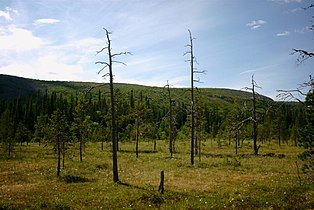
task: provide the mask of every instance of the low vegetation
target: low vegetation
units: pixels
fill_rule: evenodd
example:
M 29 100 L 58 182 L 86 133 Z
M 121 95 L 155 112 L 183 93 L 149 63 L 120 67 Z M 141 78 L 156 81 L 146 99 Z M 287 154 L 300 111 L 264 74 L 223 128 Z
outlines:
M 173 158 L 169 158 L 168 141 L 158 140 L 155 153 L 153 149 L 153 141 L 141 141 L 139 147 L 139 158 L 135 156 L 135 142 L 120 142 L 120 153 L 118 151 L 120 183 L 112 183 L 111 147 L 110 143 L 105 142 L 101 151 L 101 143 L 87 143 L 84 149 L 83 163 L 79 160 L 78 145 L 73 145 L 67 152 L 64 168 L 62 168 L 60 177 L 56 177 L 56 163 L 57 155 L 51 147 L 32 143 L 28 145 L 16 146 L 10 159 L 4 158 L 0 159 L 0 209 L 314 209 L 314 186 L 308 183 L 308 180 L 299 168 L 301 163 L 296 154 L 302 153 L 302 148 L 287 145 L 265 144 L 261 147 L 259 156 L 254 156 L 252 150 L 252 143 L 245 141 L 235 155 L 234 148 L 223 141 L 218 145 L 216 140 L 203 141 L 201 159 L 196 159 L 195 165 L 191 166 L 189 162 L 189 140 L 181 140 L 176 142 L 176 151 Z M 165 173 L 165 190 L 163 195 L 158 192 L 160 173 L 163 169 Z

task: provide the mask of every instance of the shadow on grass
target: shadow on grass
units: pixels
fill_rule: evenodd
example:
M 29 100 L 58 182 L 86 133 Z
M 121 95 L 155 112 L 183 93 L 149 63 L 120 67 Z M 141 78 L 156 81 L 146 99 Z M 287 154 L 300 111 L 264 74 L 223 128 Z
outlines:
M 158 151 L 148 150 L 147 150 L 143 150 L 139 151 L 140 155 L 141 153 L 144 154 L 158 153 Z M 136 152 L 132 150 L 120 150 L 117 152 L 124 153 L 134 153 L 135 155 Z
M 151 187 L 148 188 L 134 185 L 124 182 L 120 181 L 116 184 L 136 189 L 142 190 L 143 192 L 138 198 L 131 201 L 131 206 L 136 207 L 138 203 L 139 204 L 141 204 L 138 206 L 150 206 L 158 208 L 162 205 L 166 203 L 174 203 L 185 199 L 190 196 L 189 195 L 184 193 L 171 191 L 172 190 L 165 190 L 164 194 L 159 193 L 157 187 L 155 189 Z
M 62 176 L 61 179 L 63 181 L 66 183 L 81 183 L 93 181 L 87 178 L 73 175 L 64 175 L 66 176 Z

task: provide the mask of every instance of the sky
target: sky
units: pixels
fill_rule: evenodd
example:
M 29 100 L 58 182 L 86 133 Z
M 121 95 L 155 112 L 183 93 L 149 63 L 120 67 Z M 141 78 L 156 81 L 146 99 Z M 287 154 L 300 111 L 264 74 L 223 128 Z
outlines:
M 105 52 L 97 54 L 97 52 L 107 45 L 104 27 L 111 32 L 112 53 L 129 52 L 133 54 L 118 56 L 117 60 L 127 65 L 115 63 L 113 67 L 114 82 L 164 87 L 168 83 L 174 87 L 190 87 L 190 71 L 189 56 L 184 54 L 188 51 L 189 37 L 188 29 L 192 32 L 194 53 L 197 61 L 195 65 L 198 71 L 206 71 L 205 74 L 194 75 L 201 82 L 194 84 L 198 87 L 242 89 L 251 86 L 251 78 L 253 74 L 256 82 L 261 88 L 256 91 L 277 100 L 278 89 L 290 90 L 296 88 L 313 74 L 314 61 L 308 60 L 300 64 L 296 61 L 299 56 L 291 54 L 293 48 L 313 51 L 314 34 L 308 29 L 312 24 L 314 9 L 302 10 L 314 2 L 310 0 L 76 0 L 0 0 L 0 74 L 5 74 L 43 80 L 109 82 L 108 78 L 101 76 L 107 73 L 106 69 L 98 75 L 102 66 L 94 63 L 100 61 L 108 62 L 108 56 Z

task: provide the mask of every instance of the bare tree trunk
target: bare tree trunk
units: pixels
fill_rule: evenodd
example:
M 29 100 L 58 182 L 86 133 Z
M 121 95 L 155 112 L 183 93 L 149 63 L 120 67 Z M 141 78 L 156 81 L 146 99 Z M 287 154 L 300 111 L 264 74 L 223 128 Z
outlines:
M 158 191 L 161 193 L 159 194 L 163 194 L 164 192 L 164 171 L 161 171 L 160 178 L 160 183 Z
M 239 135 L 239 131 L 237 128 L 236 133 L 235 146 L 235 153 L 238 154 L 238 147 Z
M 171 96 L 170 90 L 170 86 L 167 80 L 167 85 L 165 86 L 167 86 L 169 102 L 169 138 L 170 136 L 169 145 L 170 156 L 172 159 L 173 155 L 173 120 L 172 105 L 172 101 L 173 103 Z
M 65 166 L 65 142 L 63 139 L 62 144 L 62 150 L 61 148 L 62 152 L 62 168 L 66 167 Z
M 108 68 L 109 72 L 108 73 L 103 75 L 103 77 L 108 76 L 109 76 L 110 80 L 110 85 L 109 83 L 110 90 L 111 112 L 111 129 L 112 147 L 112 151 L 113 173 L 113 179 L 114 183 L 119 181 L 118 170 L 117 151 L 118 147 L 117 138 L 117 128 L 115 112 L 115 105 L 113 77 L 113 70 L 112 72 L 113 63 L 125 64 L 122 62 L 117 61 L 112 59 L 117 56 L 131 54 L 130 52 L 122 52 L 114 54 L 112 54 L 110 35 L 111 34 L 108 30 L 104 28 L 104 29 L 106 33 L 107 42 L 107 46 L 98 51 L 97 54 L 103 52 L 101 51 L 107 50 L 108 58 L 108 62 L 99 61 L 94 64 L 101 64 L 104 66 L 103 67 L 98 73 L 102 72 L 105 68 Z
M 252 75 L 252 86 L 253 102 L 253 135 L 254 151 L 254 155 L 258 155 L 259 146 L 258 148 L 257 146 L 257 127 L 256 110 L 256 101 L 255 90 L 255 86 L 254 75 Z
M 112 121 L 111 125 L 112 143 L 112 148 L 113 168 L 113 180 L 114 182 L 118 182 L 119 180 L 118 172 L 117 153 L 117 149 L 116 132 L 116 128 L 115 109 L 114 92 L 113 77 L 112 68 L 112 64 L 111 45 L 109 35 L 108 31 L 107 30 L 108 49 L 109 61 L 110 65 L 109 66 L 110 86 L 110 90 L 111 108 L 111 115 Z
M 157 145 L 156 139 L 154 139 L 153 150 L 155 153 L 156 151 L 156 143 Z
M 172 109 L 172 102 L 170 97 L 170 116 L 169 114 L 170 119 L 170 123 L 169 127 L 170 135 L 169 147 L 171 158 L 173 157 L 173 124 L 172 120 L 173 122 Z
M 79 139 L 80 137 L 79 142 L 79 148 L 80 162 L 82 162 L 82 134 L 80 130 Z
M 198 151 L 199 163 L 201 160 L 201 139 L 199 135 L 198 140 Z
M 190 46 L 190 60 L 191 78 L 191 144 L 190 157 L 191 165 L 194 165 L 194 148 L 195 144 L 194 139 L 195 130 L 194 113 L 194 63 L 193 46 L 193 40 L 192 35 L 190 29 L 189 31 L 190 43 L 189 48 Z
M 136 158 L 138 158 L 139 154 L 139 123 L 137 118 L 136 120 Z
M 61 160 L 61 153 L 60 142 L 60 138 L 61 137 L 57 136 L 57 157 L 58 155 L 57 160 L 57 175 L 59 178 L 60 174 Z
M 11 154 L 11 142 L 9 142 L 8 145 L 8 155 L 10 158 Z

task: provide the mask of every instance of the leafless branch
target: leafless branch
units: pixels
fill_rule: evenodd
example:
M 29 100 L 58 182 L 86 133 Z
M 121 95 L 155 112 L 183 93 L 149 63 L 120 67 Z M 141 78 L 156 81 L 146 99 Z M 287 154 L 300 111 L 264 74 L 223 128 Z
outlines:
M 188 54 L 191 54 L 191 52 L 189 51 L 187 51 L 183 53 L 183 57 L 184 56 Z
M 199 64 L 196 57 L 194 56 L 193 55 L 193 59 L 195 63 L 199 65 Z
M 109 63 L 100 61 L 96 61 L 98 62 L 95 62 L 95 64 L 101 64 L 107 66 L 109 66 Z
M 103 75 L 101 76 L 104 78 L 110 76 L 110 73 L 109 72 Z
M 302 9 L 306 10 L 311 8 L 314 7 L 314 4 L 309 5 L 308 7 L 302 8 Z
M 278 90 L 276 91 L 280 93 L 276 96 L 276 97 L 283 100 L 296 100 L 299 102 L 303 103 L 299 98 L 294 95 L 297 94 L 298 94 L 302 96 L 306 96 L 310 90 L 311 91 L 314 87 L 314 79 L 310 74 L 309 76 L 309 80 L 301 84 L 299 84 L 299 87 L 293 90 Z
M 112 63 L 116 63 L 121 64 L 125 66 L 126 66 L 126 63 L 120 61 L 116 61 L 112 60 Z
M 109 84 L 98 84 L 100 85 L 92 86 L 87 90 L 88 92 L 96 88 L 102 87 L 107 85 Z
M 298 54 L 298 58 L 297 61 L 299 64 L 312 57 L 314 57 L 314 53 L 313 52 L 305 51 L 307 50 L 297 49 L 293 49 L 293 52 L 291 53 L 292 55 L 296 53 Z
M 110 65 L 106 65 L 102 67 L 98 72 L 99 75 L 103 70 L 109 66 Z
M 132 53 L 130 52 L 122 52 L 118 53 L 112 54 L 112 57 L 123 55 L 132 55 Z
M 109 48 L 107 47 L 103 47 L 105 48 L 100 49 L 102 50 L 96 51 L 96 55 L 97 55 L 107 49 Z
M 295 97 L 293 93 L 295 91 L 291 92 L 283 90 L 278 90 L 278 92 L 280 92 L 276 97 L 281 99 L 285 101 L 296 100 L 301 103 L 303 103 L 299 98 Z
M 245 88 L 240 88 L 242 89 L 252 91 L 252 88 L 248 87 L 243 87 Z
M 261 87 L 257 84 L 255 80 L 254 81 L 254 87 L 261 89 L 263 88 Z
M 203 71 L 193 71 L 193 73 L 204 74 L 206 73 L 206 70 L 201 70 Z
M 195 79 L 197 80 L 193 80 L 194 82 L 199 83 L 204 83 L 200 81 L 200 78 Z

